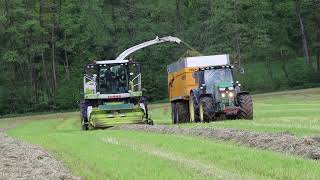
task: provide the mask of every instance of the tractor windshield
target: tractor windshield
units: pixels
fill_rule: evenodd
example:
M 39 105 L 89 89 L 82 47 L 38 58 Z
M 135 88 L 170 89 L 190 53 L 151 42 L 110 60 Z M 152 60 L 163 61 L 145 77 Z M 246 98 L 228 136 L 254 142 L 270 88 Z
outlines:
M 210 89 L 214 87 L 213 86 L 222 82 L 225 83 L 233 83 L 233 79 L 232 70 L 228 68 L 221 68 L 223 69 L 219 69 L 205 70 L 204 75 L 205 84 L 206 84 L 208 89 L 207 90 L 211 92 L 214 89 Z
M 108 64 L 101 67 L 99 73 L 99 74 L 100 94 L 112 94 L 127 93 L 128 91 L 128 87 L 127 70 L 126 66 L 122 64 Z

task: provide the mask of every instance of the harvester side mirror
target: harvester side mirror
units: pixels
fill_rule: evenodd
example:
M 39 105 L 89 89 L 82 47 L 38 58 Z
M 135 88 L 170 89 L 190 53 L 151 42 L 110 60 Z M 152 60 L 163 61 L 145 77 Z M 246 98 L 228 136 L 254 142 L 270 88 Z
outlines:
M 243 75 L 245 74 L 245 69 L 242 67 L 240 70 L 240 74 Z

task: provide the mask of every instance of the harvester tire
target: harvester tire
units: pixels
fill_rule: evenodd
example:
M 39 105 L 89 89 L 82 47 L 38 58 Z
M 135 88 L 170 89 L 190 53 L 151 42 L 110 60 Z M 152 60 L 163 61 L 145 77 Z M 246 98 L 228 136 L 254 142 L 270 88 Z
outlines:
M 81 101 L 80 105 L 81 121 L 81 130 L 85 131 L 89 130 L 87 115 L 87 108 L 88 106 L 86 102 L 85 101 Z
M 197 103 L 196 96 L 195 97 L 194 93 L 191 93 L 189 101 L 189 108 L 190 118 L 190 122 L 200 122 L 199 108 L 199 104 Z
M 244 95 L 239 95 L 238 98 L 238 103 L 240 107 L 240 112 L 238 116 L 238 118 L 243 119 L 252 120 L 253 118 L 253 106 L 252 97 L 248 94 L 242 94 Z
M 199 112 L 200 116 L 200 121 L 203 122 L 210 122 L 214 117 L 215 107 L 214 102 L 212 98 L 213 97 L 201 97 L 200 100 Z

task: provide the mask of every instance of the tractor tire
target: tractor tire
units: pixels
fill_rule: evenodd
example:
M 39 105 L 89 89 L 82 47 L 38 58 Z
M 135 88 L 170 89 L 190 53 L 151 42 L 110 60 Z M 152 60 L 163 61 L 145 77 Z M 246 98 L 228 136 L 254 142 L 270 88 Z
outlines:
M 213 100 L 212 97 L 204 97 L 200 98 L 200 104 L 199 108 L 200 120 L 202 122 L 209 122 L 214 119 L 215 113 L 215 105 Z
M 189 108 L 190 118 L 190 122 L 200 122 L 199 108 L 199 104 L 197 103 L 196 96 L 195 97 L 194 93 L 191 93 L 189 101 Z
M 239 95 L 238 98 L 238 103 L 240 107 L 240 112 L 238 116 L 238 118 L 243 119 L 252 120 L 253 118 L 253 104 L 252 97 L 250 95 L 246 94 L 242 95 Z
M 87 115 L 87 109 L 88 105 L 85 101 L 81 101 L 80 105 L 81 121 L 81 130 L 85 131 L 89 130 Z

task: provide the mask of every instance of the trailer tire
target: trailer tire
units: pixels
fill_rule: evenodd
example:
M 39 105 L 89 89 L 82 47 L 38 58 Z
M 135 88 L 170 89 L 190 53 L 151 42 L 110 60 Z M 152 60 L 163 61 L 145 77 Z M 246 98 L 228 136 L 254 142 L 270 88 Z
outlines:
M 176 122 L 176 103 L 175 102 L 171 102 L 171 115 L 172 123 L 175 124 L 176 124 L 177 120 Z
M 238 118 L 243 119 L 252 120 L 253 118 L 253 104 L 252 97 L 248 94 L 242 94 L 238 96 L 238 103 L 240 107 L 240 111 L 238 117 Z
M 195 97 L 194 93 L 191 93 L 189 101 L 189 108 L 190 118 L 190 122 L 200 122 L 199 108 L 199 104 L 197 103 L 196 96 Z
M 209 122 L 213 119 L 215 114 L 214 113 L 215 107 L 214 102 L 212 98 L 213 97 L 209 97 L 205 96 L 200 98 L 200 103 L 199 107 L 200 121 L 203 122 Z

